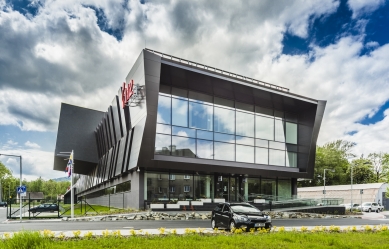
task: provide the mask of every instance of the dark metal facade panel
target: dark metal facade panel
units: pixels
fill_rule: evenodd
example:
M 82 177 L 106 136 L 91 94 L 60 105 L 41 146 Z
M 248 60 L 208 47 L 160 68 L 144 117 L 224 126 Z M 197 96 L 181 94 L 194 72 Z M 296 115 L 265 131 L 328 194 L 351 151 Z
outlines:
M 112 110 L 112 118 L 114 125 L 115 139 L 116 143 L 120 140 L 123 135 L 120 127 L 121 120 L 119 118 L 119 112 L 118 108 L 120 108 L 119 103 L 118 96 L 115 96 L 115 97 L 112 102 L 111 106 Z
M 277 166 L 273 166 L 253 164 L 240 163 L 236 162 L 220 161 L 192 158 L 177 157 L 173 156 L 155 155 L 154 161 L 154 166 L 153 170 L 157 170 L 161 171 L 172 170 L 179 172 L 183 172 L 187 171 L 208 173 L 227 174 L 243 174 L 248 174 L 249 176 L 276 177 L 288 177 L 286 178 L 294 177 L 298 178 L 301 174 L 297 168 L 292 168 Z M 242 167 L 243 164 L 247 167 Z
M 113 118 L 113 112 L 112 114 L 113 110 L 111 105 L 108 110 L 109 123 L 110 127 L 110 135 L 113 147 L 116 143 L 117 143 L 115 127 L 115 120 Z
M 102 134 L 104 138 L 105 148 L 106 152 L 108 152 L 111 146 L 109 141 L 108 134 L 108 130 L 107 126 L 108 128 L 107 119 L 107 115 L 105 112 L 104 118 L 102 122 L 103 122 L 102 129 L 103 127 L 102 132 Z
M 142 142 L 144 127 L 146 119 L 146 117 L 145 117 L 137 123 L 133 129 L 133 130 L 132 140 L 129 154 L 130 152 L 130 157 L 128 166 L 128 170 L 130 170 L 137 167 L 138 165 L 139 154 L 140 152 Z
M 57 136 L 54 158 L 54 170 L 64 171 L 67 163 L 62 156 L 57 156 L 61 152 L 66 152 L 74 150 L 75 156 L 75 173 L 84 174 L 89 173 L 91 169 L 90 164 L 97 164 L 99 156 L 96 143 L 95 134 L 96 124 L 98 124 L 102 118 L 104 114 L 103 112 L 93 110 L 62 103 L 59 120 Z
M 318 101 L 317 109 L 316 111 L 315 120 L 313 128 L 311 144 L 310 145 L 310 151 L 309 155 L 307 173 L 308 171 L 308 177 L 305 178 L 313 178 L 315 161 L 316 151 L 316 145 L 319 133 L 320 128 L 324 114 L 325 107 L 326 105 L 326 101 Z
M 122 98 L 121 100 L 122 92 L 122 87 L 120 87 L 118 93 L 118 107 L 119 105 L 118 112 L 119 122 L 121 131 L 121 135 L 122 137 L 126 136 L 127 132 L 127 126 L 124 111 L 122 104 Z
M 117 176 L 121 174 L 122 173 L 123 159 L 123 155 L 125 144 L 124 146 L 123 139 L 120 139 L 117 145 L 117 154 L 116 165 L 115 176 Z
M 130 159 L 132 138 L 133 133 L 133 129 L 129 130 L 126 137 L 126 143 L 124 155 L 124 162 L 123 167 L 124 171 L 128 171 L 128 167 Z
M 114 123 L 112 119 L 112 108 L 111 106 L 108 108 L 107 115 L 108 130 L 108 136 L 110 141 L 111 147 L 115 146 L 116 142 L 115 140 L 114 127 Z

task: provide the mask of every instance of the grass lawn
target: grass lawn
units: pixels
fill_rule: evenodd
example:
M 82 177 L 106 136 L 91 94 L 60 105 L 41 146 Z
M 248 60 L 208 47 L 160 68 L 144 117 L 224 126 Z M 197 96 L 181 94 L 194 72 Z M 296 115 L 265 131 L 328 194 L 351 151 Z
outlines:
M 116 236 L 99 237 L 95 237 L 80 239 L 56 239 L 45 237 L 37 232 L 24 232 L 17 234 L 12 238 L 6 239 L 0 242 L 0 248 L 8 249 L 13 248 L 23 249 L 46 248 L 61 248 L 65 249 L 76 248 L 94 249 L 121 248 L 156 248 L 160 249 L 187 248 L 283 248 L 342 248 L 350 248 L 354 249 L 363 248 L 388 248 L 389 234 L 389 230 L 384 231 L 372 232 L 297 232 L 254 233 L 232 234 L 231 233 L 213 234 L 206 235 L 202 234 L 139 236 L 120 237 Z
M 88 206 L 87 204 L 86 209 L 87 211 L 88 209 L 88 213 L 98 214 L 113 213 L 117 212 L 123 209 L 111 208 L 105 206 L 93 205 L 92 205 Z M 85 213 L 85 205 L 82 205 L 82 213 L 81 210 L 81 205 L 79 204 L 75 205 L 74 206 L 74 215 L 84 215 Z M 70 215 L 70 208 L 70 204 L 61 204 L 60 206 L 64 208 L 65 210 L 69 209 L 67 212 L 62 215 Z M 93 209 L 90 207 L 91 206 L 93 207 Z M 63 212 L 62 210 L 61 214 Z

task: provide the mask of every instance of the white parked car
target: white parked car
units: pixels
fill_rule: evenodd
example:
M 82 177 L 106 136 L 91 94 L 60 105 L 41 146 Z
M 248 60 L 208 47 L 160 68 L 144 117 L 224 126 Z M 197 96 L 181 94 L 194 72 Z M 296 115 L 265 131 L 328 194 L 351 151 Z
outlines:
M 366 212 L 379 212 L 383 211 L 383 206 L 378 205 L 378 203 L 372 202 L 365 202 L 360 206 L 361 210 L 361 211 Z
M 346 210 L 350 210 L 351 212 L 351 203 L 347 203 L 343 204 L 340 204 L 340 206 L 344 206 Z M 352 208 L 354 210 L 359 210 L 359 207 L 360 205 L 356 203 L 353 203 Z

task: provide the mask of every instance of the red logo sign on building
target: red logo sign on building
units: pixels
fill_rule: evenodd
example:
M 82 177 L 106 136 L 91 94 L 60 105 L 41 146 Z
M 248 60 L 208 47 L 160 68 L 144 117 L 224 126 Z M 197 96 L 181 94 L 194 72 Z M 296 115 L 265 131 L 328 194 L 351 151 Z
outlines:
M 122 108 L 126 108 L 125 107 L 130 99 L 134 93 L 134 83 L 131 79 L 127 86 L 125 82 L 123 82 L 122 91 Z

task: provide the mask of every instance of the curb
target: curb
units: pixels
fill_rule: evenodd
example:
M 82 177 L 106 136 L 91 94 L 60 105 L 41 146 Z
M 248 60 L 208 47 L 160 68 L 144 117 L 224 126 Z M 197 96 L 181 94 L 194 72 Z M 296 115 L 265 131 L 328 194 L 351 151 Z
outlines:
M 226 234 L 226 230 L 213 230 L 210 228 L 185 229 L 181 228 L 173 229 L 167 229 L 163 228 L 155 229 L 134 229 L 129 226 L 127 230 L 122 229 L 116 230 L 88 230 L 66 231 L 50 231 L 48 230 L 40 231 L 44 236 L 58 238 L 80 238 L 97 236 L 98 237 L 103 237 L 114 236 L 118 237 L 125 236 L 123 237 L 130 236 L 167 235 L 172 234 L 180 235 L 197 233 L 202 234 Z M 361 231 L 387 231 L 389 227 L 385 225 L 373 226 L 368 225 L 364 226 L 315 226 L 281 227 L 274 227 L 269 233 L 286 232 L 325 232 L 323 231 L 332 232 Z M 14 233 L 0 232 L 0 238 L 8 238 L 12 237 Z

